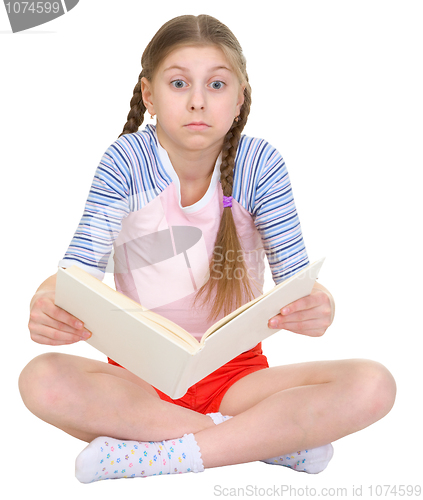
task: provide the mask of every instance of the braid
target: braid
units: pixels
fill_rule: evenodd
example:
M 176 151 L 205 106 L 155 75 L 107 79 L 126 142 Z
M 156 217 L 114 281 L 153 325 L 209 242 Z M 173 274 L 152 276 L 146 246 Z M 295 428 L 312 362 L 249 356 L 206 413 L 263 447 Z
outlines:
M 224 144 L 222 150 L 221 177 L 221 181 L 223 193 L 226 196 L 232 196 L 233 180 L 233 173 L 236 154 L 240 138 L 249 114 L 251 103 L 251 97 L 250 92 L 245 89 L 244 94 L 244 103 L 241 109 L 238 121 L 234 120 L 234 121 L 224 140 Z
M 138 81 L 133 91 L 133 95 L 130 104 L 130 110 L 127 117 L 127 121 L 125 124 L 122 133 L 118 136 L 120 137 L 125 134 L 133 133 L 137 131 L 143 122 L 146 109 L 142 98 L 141 87 L 141 80 L 144 75 L 143 71 L 141 71 Z
M 252 299 L 253 295 L 244 259 L 239 258 L 242 253 L 242 248 L 237 233 L 231 207 L 223 208 L 223 213 L 215 243 L 214 251 L 209 270 L 210 278 L 197 293 L 194 303 L 203 295 L 206 303 L 210 301 L 214 289 L 216 288 L 216 294 L 212 309 L 210 313 L 209 319 L 215 319 L 223 308 L 224 315 L 239 307 L 245 302 Z M 242 131 L 246 123 L 249 114 L 251 102 L 251 92 L 249 86 L 244 91 L 244 101 L 238 121 L 234 121 L 224 140 L 222 151 L 221 174 L 221 183 L 224 196 L 232 196 L 235 161 L 236 154 Z M 234 258 L 228 258 L 234 254 Z

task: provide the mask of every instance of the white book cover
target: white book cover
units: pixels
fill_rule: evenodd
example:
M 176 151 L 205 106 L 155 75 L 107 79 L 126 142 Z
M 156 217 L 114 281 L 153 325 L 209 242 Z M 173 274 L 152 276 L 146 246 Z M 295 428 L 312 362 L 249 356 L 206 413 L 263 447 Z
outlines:
M 176 324 L 153 313 L 127 297 L 114 290 L 76 266 L 66 269 L 58 268 L 55 303 L 82 321 L 92 334 L 87 342 L 122 366 L 174 399 L 182 397 L 191 386 L 229 361 L 278 331 L 267 327 L 268 320 L 279 313 L 284 306 L 311 293 L 313 286 L 323 262 L 322 258 L 273 288 L 263 296 L 250 302 L 218 322 L 206 332 L 200 342 Z

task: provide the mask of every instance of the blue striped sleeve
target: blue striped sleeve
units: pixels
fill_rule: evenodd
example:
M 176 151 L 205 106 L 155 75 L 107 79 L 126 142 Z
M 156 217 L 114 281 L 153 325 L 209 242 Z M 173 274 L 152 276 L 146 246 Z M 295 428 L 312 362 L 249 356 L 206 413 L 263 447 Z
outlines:
M 260 160 L 255 170 L 255 185 L 252 214 L 256 226 L 261 236 L 263 244 L 268 260 L 274 282 L 277 284 L 299 271 L 309 263 L 308 257 L 303 238 L 300 223 L 295 204 L 291 184 L 284 160 L 278 151 L 263 140 L 261 144 Z
M 108 149 L 103 156 L 95 173 L 82 217 L 70 244 L 59 266 L 67 267 L 73 264 L 78 265 L 102 280 L 104 275 L 114 241 L 120 232 L 122 219 L 126 217 L 129 213 L 130 178 L 129 161 L 122 152 L 118 143 L 114 143 Z

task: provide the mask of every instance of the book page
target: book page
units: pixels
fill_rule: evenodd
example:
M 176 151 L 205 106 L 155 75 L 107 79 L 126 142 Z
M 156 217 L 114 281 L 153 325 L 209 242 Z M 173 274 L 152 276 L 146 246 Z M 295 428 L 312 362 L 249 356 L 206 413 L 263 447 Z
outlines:
M 203 335 L 199 344 L 203 345 L 205 341 L 208 337 L 228 323 L 246 310 L 251 307 L 258 302 L 262 300 L 268 296 L 274 293 L 281 288 L 285 287 L 291 281 L 295 279 L 301 279 L 301 276 L 308 272 L 310 268 L 320 263 L 325 259 L 320 259 L 320 260 L 308 265 L 308 266 L 299 272 L 275 286 L 271 289 L 255 299 L 241 306 L 237 309 L 217 322 L 208 329 Z
M 196 348 L 200 346 L 200 344 L 198 340 L 177 324 L 170 320 L 152 311 L 146 310 L 141 311 L 143 312 L 138 312 L 145 320 L 151 323 L 155 324 L 164 329 L 168 331 L 171 335 L 179 337 L 183 341 Z
M 204 333 L 199 344 L 203 344 L 207 337 L 211 335 L 220 328 L 237 316 L 257 302 L 261 300 L 269 292 L 241 306 L 237 309 L 214 324 Z

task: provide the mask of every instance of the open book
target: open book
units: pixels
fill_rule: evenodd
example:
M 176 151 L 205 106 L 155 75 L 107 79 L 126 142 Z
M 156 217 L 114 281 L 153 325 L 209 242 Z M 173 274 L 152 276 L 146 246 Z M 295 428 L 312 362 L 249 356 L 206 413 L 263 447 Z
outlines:
M 238 355 L 252 348 L 266 338 L 278 331 L 267 326 L 269 318 L 277 315 L 284 306 L 311 293 L 315 281 L 324 259 L 320 259 L 259 297 L 242 306 L 216 323 L 206 331 L 199 342 L 185 330 L 173 322 L 145 308 L 136 302 L 106 285 L 77 266 L 58 269 L 55 302 L 59 306 L 81 320 L 92 334 L 87 342 L 113 360 L 174 399 L 184 396 L 188 388 Z

